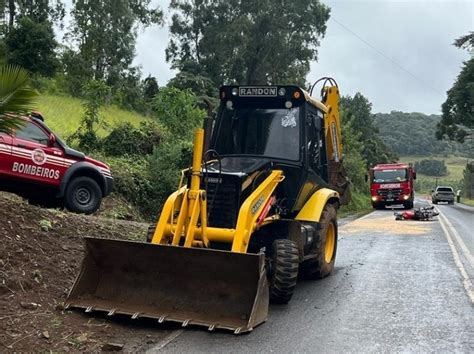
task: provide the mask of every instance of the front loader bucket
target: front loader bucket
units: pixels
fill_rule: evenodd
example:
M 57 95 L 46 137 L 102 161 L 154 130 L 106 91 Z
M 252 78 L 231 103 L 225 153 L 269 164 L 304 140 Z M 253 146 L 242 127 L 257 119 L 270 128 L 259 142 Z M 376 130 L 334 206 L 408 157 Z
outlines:
M 246 254 L 199 248 L 188 248 L 129 241 L 91 238 L 85 238 L 85 254 L 80 273 L 71 290 L 65 304 L 66 308 L 83 308 L 86 312 L 105 311 L 110 316 L 117 314 L 129 315 L 133 318 L 154 318 L 160 323 L 167 321 L 179 322 L 184 327 L 188 325 L 198 325 L 205 326 L 210 330 L 217 328 L 232 330 L 236 334 L 250 331 L 267 318 L 269 296 L 263 254 Z

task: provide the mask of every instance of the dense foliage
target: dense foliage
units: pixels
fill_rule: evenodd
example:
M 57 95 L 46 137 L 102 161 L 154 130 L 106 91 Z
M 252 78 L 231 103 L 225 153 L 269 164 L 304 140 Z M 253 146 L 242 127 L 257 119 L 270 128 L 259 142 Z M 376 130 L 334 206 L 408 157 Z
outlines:
M 378 163 L 385 163 L 395 161 L 397 160 L 397 156 L 391 152 L 391 151 L 378 135 L 378 129 L 375 123 L 375 117 L 371 110 L 372 110 L 372 105 L 369 100 L 360 93 L 356 93 L 353 97 L 348 96 L 342 97 L 340 104 L 343 115 L 345 121 L 350 123 L 353 130 L 358 133 L 358 139 L 361 143 L 361 154 L 368 166 L 374 165 Z
M 0 68 L 0 132 L 8 132 L 12 128 L 21 125 L 21 122 L 14 116 L 9 116 L 9 114 L 20 114 L 31 110 L 33 106 L 35 98 L 37 94 L 29 85 L 29 78 L 27 72 L 23 69 L 17 66 L 11 65 L 2 65 Z
M 463 195 L 467 198 L 474 199 L 474 162 L 468 162 L 463 172 Z
M 379 113 L 375 115 L 375 123 L 379 131 L 379 135 L 382 141 L 391 149 L 399 155 L 412 155 L 423 156 L 456 154 L 454 155 L 474 156 L 474 149 L 467 143 L 463 144 L 447 141 L 438 141 L 435 136 L 436 128 L 436 124 L 440 121 L 441 117 L 437 115 L 426 115 L 422 113 L 406 113 L 397 111 L 393 111 L 389 113 Z
M 46 76 L 53 76 L 58 68 L 59 64 L 55 51 L 58 45 L 56 41 L 53 28 L 53 24 L 62 25 L 62 20 L 65 15 L 64 4 L 58 0 L 51 1 L 23 0 L 9 0 L 0 3 L 0 10 L 4 15 L 8 15 L 8 23 L 5 23 L 0 29 L 2 44 L 4 46 L 8 61 L 11 64 L 19 65 L 31 72 L 31 73 Z
M 329 18 L 329 8 L 317 0 L 283 1 L 276 2 L 271 0 L 257 1 L 240 0 L 214 1 L 172 0 L 170 7 L 173 12 L 170 30 L 171 38 L 167 51 L 167 57 L 173 67 L 192 74 L 210 78 L 216 86 L 222 83 L 261 84 L 287 82 L 304 83 L 310 68 L 310 62 L 317 59 L 317 49 L 326 30 L 326 23 Z M 197 71 L 188 70 L 189 65 L 199 67 Z
M 420 173 L 430 176 L 446 176 L 448 172 L 447 167 L 444 161 L 437 160 L 433 159 L 423 159 L 425 160 L 417 161 L 415 163 L 415 170 Z
M 474 140 L 474 58 L 471 58 L 469 61 L 465 62 L 452 88 L 447 93 L 447 98 L 442 107 L 442 117 L 437 126 L 436 135 L 438 139 L 446 139 L 464 142 L 467 137 Z M 458 47 L 472 50 L 474 46 L 474 32 L 471 33 L 456 40 L 454 44 Z

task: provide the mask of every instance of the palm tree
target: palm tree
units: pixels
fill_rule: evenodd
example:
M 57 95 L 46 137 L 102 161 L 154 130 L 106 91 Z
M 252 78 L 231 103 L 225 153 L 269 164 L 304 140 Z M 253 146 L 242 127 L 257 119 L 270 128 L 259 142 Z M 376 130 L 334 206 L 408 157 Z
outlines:
M 17 116 L 24 113 L 31 111 L 33 107 L 34 99 L 37 95 L 36 90 L 32 89 L 28 84 L 29 77 L 27 71 L 20 67 L 15 65 L 2 65 L 0 68 L 0 132 L 8 132 L 13 128 L 21 126 L 22 122 Z

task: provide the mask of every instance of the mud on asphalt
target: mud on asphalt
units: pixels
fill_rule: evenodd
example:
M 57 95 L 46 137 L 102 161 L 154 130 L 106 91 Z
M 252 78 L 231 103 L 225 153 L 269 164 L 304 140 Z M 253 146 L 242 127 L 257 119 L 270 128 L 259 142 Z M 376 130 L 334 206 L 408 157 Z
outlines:
M 83 255 L 82 236 L 97 236 L 109 238 L 136 239 L 144 240 L 147 226 L 145 224 L 108 219 L 92 216 L 82 216 L 52 209 L 43 209 L 30 205 L 15 195 L 0 192 L 0 352 L 53 351 L 91 351 L 110 350 L 139 351 L 151 346 L 167 335 L 172 328 L 141 320 L 132 321 L 119 318 L 110 319 L 98 316 L 89 316 L 76 311 L 64 311 L 63 303 L 78 273 Z

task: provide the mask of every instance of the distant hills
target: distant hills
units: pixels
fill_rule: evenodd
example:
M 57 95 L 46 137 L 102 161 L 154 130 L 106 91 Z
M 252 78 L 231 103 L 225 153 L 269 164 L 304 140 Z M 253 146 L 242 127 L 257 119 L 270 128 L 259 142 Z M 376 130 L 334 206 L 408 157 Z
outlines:
M 474 147 L 472 142 L 462 144 L 451 142 L 437 140 L 435 136 L 436 125 L 442 117 L 438 115 L 428 115 L 421 113 L 406 113 L 397 111 L 393 111 L 389 113 L 379 113 L 375 114 L 375 121 L 378 128 L 381 139 L 395 152 L 399 155 L 416 155 L 420 156 L 441 155 L 454 155 L 459 156 L 474 157 Z

